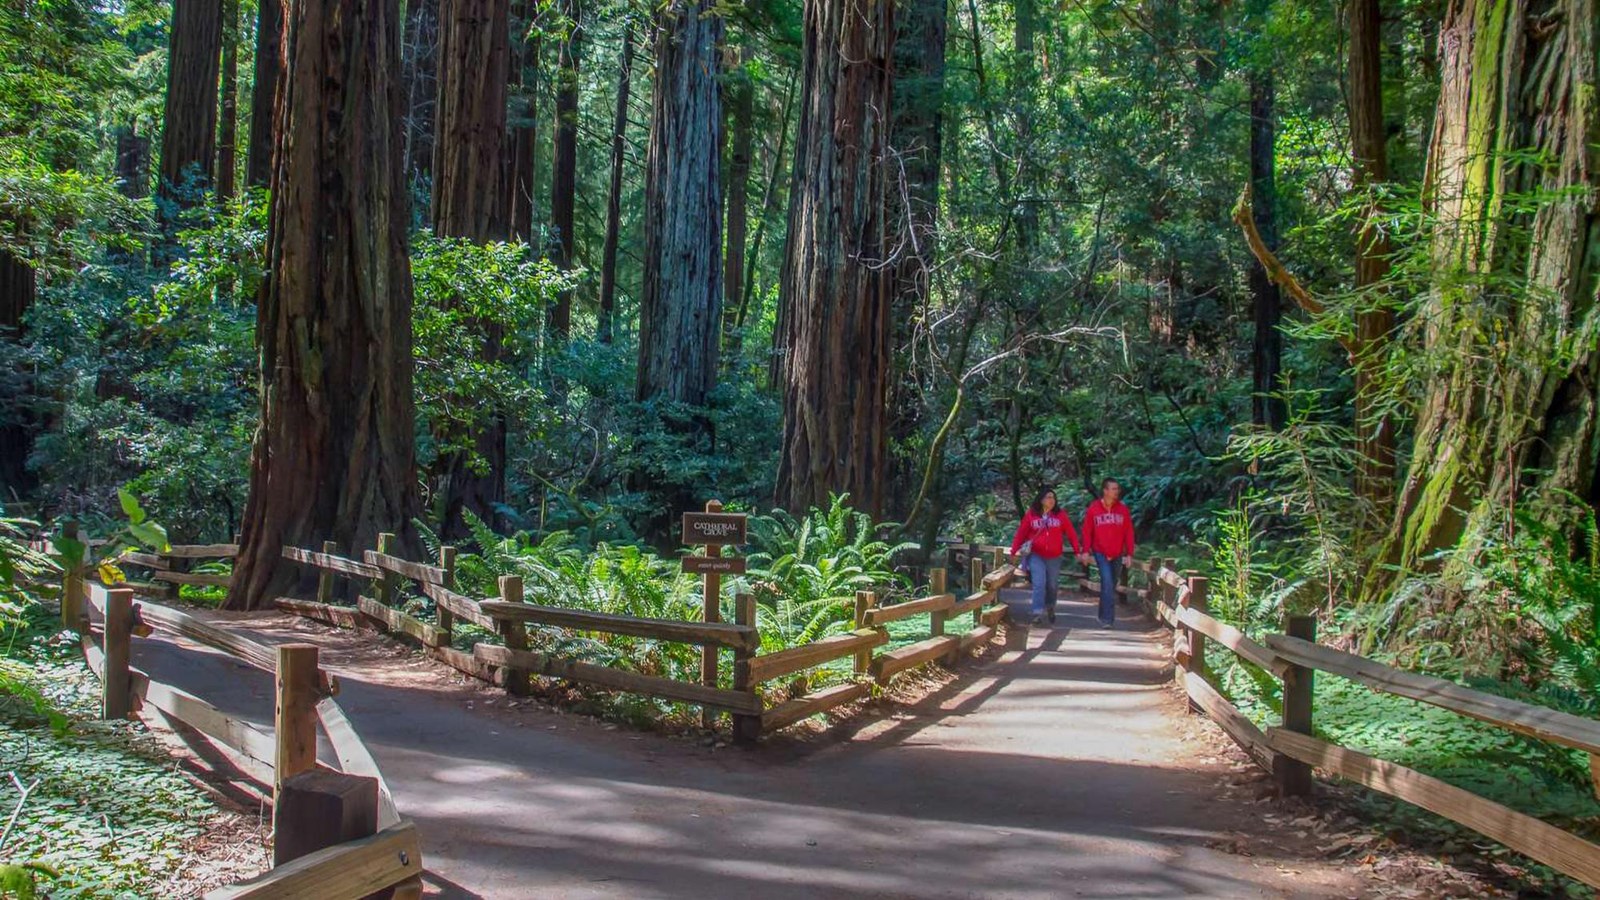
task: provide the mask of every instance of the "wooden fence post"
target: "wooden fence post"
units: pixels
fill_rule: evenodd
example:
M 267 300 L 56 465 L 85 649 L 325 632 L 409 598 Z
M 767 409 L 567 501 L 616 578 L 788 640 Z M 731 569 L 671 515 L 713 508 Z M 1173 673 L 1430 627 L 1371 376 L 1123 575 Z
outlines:
M 130 588 L 107 590 L 103 641 L 102 718 L 108 720 L 126 718 L 130 711 L 130 677 L 131 639 L 134 625 L 133 592 Z
M 946 593 L 946 571 L 942 568 L 936 568 L 929 571 L 929 592 L 933 595 L 940 595 Z M 947 612 L 942 610 L 935 610 L 930 613 L 930 637 L 937 637 L 945 634 L 945 627 L 948 616 Z
M 307 644 L 286 644 L 277 646 L 275 728 L 274 792 L 274 810 L 276 814 L 286 780 L 316 767 L 317 705 L 319 684 L 318 647 Z
M 274 815 L 273 840 L 273 866 L 280 866 L 321 849 L 370 836 L 378 831 L 378 779 L 322 769 L 312 769 L 282 780 Z
M 507 648 L 515 650 L 527 650 L 527 639 L 526 626 L 522 621 L 496 620 L 501 635 Z M 512 603 L 524 603 L 524 586 L 521 576 L 507 575 L 498 579 L 499 596 L 502 601 Z M 529 678 L 527 670 L 517 667 L 506 667 L 504 671 L 506 692 L 523 697 L 529 692 Z
M 1311 736 L 1313 729 L 1313 694 L 1314 670 L 1307 667 L 1291 664 L 1283 676 L 1282 726 L 1285 730 Z M 1274 775 L 1280 796 L 1304 796 L 1310 793 L 1312 781 L 1310 766 L 1280 753 L 1274 757 Z M 1316 643 L 1316 620 L 1314 616 L 1288 616 L 1285 629 L 1288 636 Z
M 317 602 L 330 605 L 333 601 L 334 581 L 334 575 L 330 570 L 319 568 L 317 592 Z M 332 556 L 338 554 L 338 544 L 332 540 L 322 542 L 322 553 Z
M 982 581 L 986 571 L 983 559 L 975 553 L 969 560 L 969 579 L 971 591 L 975 593 L 982 590 Z
M 714 623 L 720 621 L 721 576 L 717 573 L 707 572 L 704 577 L 703 622 Z M 719 648 L 711 643 L 702 647 L 701 681 L 704 686 L 715 689 L 718 684 L 718 668 Z M 707 729 L 713 728 L 718 714 L 716 710 L 709 707 L 702 707 L 702 726 Z M 708 500 L 704 508 L 705 513 L 721 513 L 724 504 L 717 500 Z M 722 546 L 713 544 L 705 547 L 704 552 L 707 557 L 718 558 L 722 555 Z
M 1186 605 L 1203 614 L 1208 613 L 1208 578 L 1191 574 L 1188 579 L 1189 591 Z M 1193 629 L 1188 629 L 1190 645 L 1190 672 L 1203 676 L 1207 671 L 1205 652 L 1206 640 L 1204 634 Z
M 753 744 L 759 739 L 762 728 L 761 715 L 733 714 L 732 719 L 734 740 L 736 744 L 745 745 Z M 756 654 L 755 650 L 737 649 L 734 655 L 734 690 L 759 695 L 750 677 L 750 659 Z M 736 624 L 755 627 L 757 623 L 757 606 L 754 594 L 743 593 L 736 596 Z
M 384 569 L 378 583 L 375 587 L 378 602 L 385 606 L 393 606 L 398 594 L 398 584 L 400 576 Z M 379 554 L 392 555 L 397 541 L 396 535 L 392 533 L 380 533 L 377 537 L 376 549 Z
M 867 628 L 866 621 L 867 612 L 876 605 L 876 598 L 874 592 L 862 590 L 855 593 L 855 626 L 857 630 Z M 856 651 L 854 661 L 854 671 L 857 676 L 866 675 L 869 671 L 871 663 L 872 652 L 870 648 Z
M 1130 588 L 1130 575 L 1133 565 L 1120 567 L 1118 585 L 1115 594 L 1119 602 L 1127 606 L 1133 606 L 1129 592 Z
M 63 577 L 61 608 L 63 626 L 68 629 L 87 633 L 87 629 L 83 621 L 86 617 L 84 604 L 82 567 L 65 570 Z M 69 520 L 62 525 L 62 538 L 79 540 L 79 527 L 77 521 Z M 85 544 L 85 559 L 88 550 Z
M 444 573 L 442 586 L 448 590 L 455 590 L 455 570 L 457 550 L 454 546 L 441 546 L 439 554 L 439 566 Z M 453 639 L 454 615 L 442 606 L 436 606 L 437 625 L 442 641 L 442 646 L 448 647 L 452 645 Z

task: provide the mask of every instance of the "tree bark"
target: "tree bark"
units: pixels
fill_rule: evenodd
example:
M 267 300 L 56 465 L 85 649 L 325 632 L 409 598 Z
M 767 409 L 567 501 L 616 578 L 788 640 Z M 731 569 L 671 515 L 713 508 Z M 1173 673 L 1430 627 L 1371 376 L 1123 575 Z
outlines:
M 878 516 L 887 482 L 886 450 L 893 273 L 886 264 L 890 234 L 885 199 L 890 172 L 883 160 L 892 98 L 893 4 L 890 0 L 805 0 L 802 105 L 798 127 L 781 302 L 785 305 L 781 370 L 784 428 L 777 492 L 778 503 L 793 511 L 827 503 L 831 492 L 849 492 L 855 506 Z
M 405 107 L 406 137 L 404 170 L 409 181 L 415 184 L 427 185 L 431 182 L 433 167 L 439 45 L 440 0 L 407 0 L 403 60 L 404 77 L 407 100 Z
M 1431 247 L 1434 283 L 1419 313 L 1425 358 L 1435 362 L 1421 400 L 1406 478 L 1401 486 L 1389 536 L 1363 589 L 1368 597 L 1383 597 L 1405 572 L 1423 568 L 1437 551 L 1459 546 L 1458 559 L 1472 559 L 1479 543 L 1519 504 L 1557 526 L 1572 524 L 1575 513 L 1563 492 L 1588 497 L 1595 485 L 1597 383 L 1600 379 L 1600 355 L 1592 324 L 1600 278 L 1600 218 L 1593 203 L 1600 173 L 1597 41 L 1600 17 L 1594 0 L 1562 0 L 1540 5 L 1494 0 L 1452 0 L 1440 33 L 1441 86 L 1425 182 L 1425 198 L 1434 219 Z
M 259 609 L 305 582 L 305 576 L 281 560 L 282 546 L 315 547 L 330 539 L 348 553 L 374 546 L 378 532 L 408 533 L 418 506 L 414 457 L 411 312 L 412 286 L 406 242 L 407 213 L 401 151 L 403 146 L 398 7 L 383 0 L 292 0 L 269 226 L 267 276 L 258 305 L 258 338 L 261 350 L 261 423 L 254 442 L 241 548 L 227 607 Z
M 1018 161 L 1018 206 L 1016 221 L 1017 246 L 1026 262 L 1035 245 L 1039 222 L 1037 206 L 1026 196 L 1032 185 L 1031 173 L 1033 154 L 1031 143 L 1033 118 L 1030 103 L 1036 89 L 1036 75 L 1034 63 L 1036 21 L 1035 0 L 1014 0 L 1014 39 L 1015 75 L 1019 89 L 1014 93 L 1016 148 L 1013 152 Z
M 219 66 L 222 36 L 222 10 L 220 0 L 174 0 L 169 41 L 167 84 L 158 189 L 157 211 L 164 235 L 156 257 L 160 264 L 170 261 L 181 211 L 198 203 L 206 190 L 212 187 L 216 140 Z
M 138 131 L 135 122 L 116 128 L 116 151 L 115 172 L 119 193 L 130 199 L 142 199 L 148 196 L 149 184 L 150 139 Z
M 738 318 L 742 294 L 749 220 L 749 183 L 752 166 L 753 143 L 754 87 L 750 74 L 745 68 L 749 48 L 740 48 L 735 69 L 727 78 L 729 132 L 727 170 L 725 246 L 723 273 L 723 314 L 731 351 L 737 350 Z
M 236 180 L 237 109 L 239 18 L 238 0 L 223 0 L 223 29 L 222 42 L 220 120 L 217 141 L 217 152 L 215 168 L 218 206 L 223 206 L 234 196 Z
M 579 76 L 580 0 L 561 0 L 562 15 L 566 18 L 567 30 L 560 45 L 555 106 L 555 141 L 552 167 L 551 222 L 555 247 L 554 261 L 559 269 L 567 271 L 574 267 L 574 237 Z M 573 290 L 561 291 L 548 313 L 548 330 L 553 340 L 563 343 L 570 334 Z
M 1276 431 L 1283 427 L 1286 417 L 1285 403 L 1278 395 L 1282 387 L 1280 378 L 1282 350 L 1281 319 L 1281 293 L 1278 286 L 1259 263 L 1254 263 L 1249 272 L 1254 324 L 1252 422 Z M 1279 242 L 1276 223 L 1275 142 L 1275 85 L 1271 69 L 1253 70 L 1250 76 L 1251 138 L 1250 145 L 1250 174 L 1254 223 L 1267 249 L 1276 254 Z
M 259 0 L 255 48 L 254 75 L 247 157 L 246 184 L 253 187 L 267 187 L 271 178 L 277 94 L 281 87 L 283 45 L 283 0 Z
M 5 500 L 29 495 L 37 486 L 37 480 L 27 467 L 38 428 L 38 421 L 32 402 L 34 383 L 30 373 L 15 370 L 6 376 L 12 387 L 0 401 L 0 490 Z M 37 280 L 34 268 L 10 252 L 0 249 L 0 340 L 20 341 L 24 333 L 24 318 L 37 296 Z
M 435 234 L 483 243 L 505 239 L 508 193 L 503 189 L 509 49 L 507 0 L 453 0 L 441 8 L 437 76 L 431 217 Z M 442 475 L 443 535 L 452 540 L 470 534 L 462 513 L 469 510 L 484 522 L 495 524 L 499 505 L 504 502 L 507 427 L 503 415 L 493 414 L 485 425 L 473 427 L 471 434 L 450 434 L 450 423 L 435 423 L 442 442 L 468 441 L 474 451 L 447 450 L 436 462 L 436 471 Z M 479 322 L 483 334 L 482 361 L 492 363 L 500 358 L 502 337 L 497 326 Z M 482 402 L 481 398 L 459 397 L 461 405 Z
M 716 382 L 722 302 L 720 153 L 722 124 L 719 45 L 724 30 L 721 17 L 714 14 L 715 0 L 676 0 L 661 12 L 658 24 L 654 102 L 646 175 L 644 282 L 641 302 L 636 396 L 639 401 L 657 399 L 703 408 Z
M 537 99 L 540 65 L 541 39 L 538 34 L 528 37 L 536 16 L 532 0 L 518 0 L 513 6 L 513 29 L 510 35 L 511 57 L 511 82 L 515 89 L 511 92 L 506 186 L 510 193 L 508 229 L 511 239 L 531 244 L 535 242 L 534 222 L 538 104 Z
M 1383 358 L 1394 323 L 1393 310 L 1378 289 L 1389 272 L 1389 239 L 1376 221 L 1379 214 L 1375 195 L 1367 198 L 1368 206 L 1361 220 L 1356 247 L 1356 288 L 1367 293 L 1356 319 L 1354 367 L 1355 391 L 1354 415 L 1359 457 L 1356 490 L 1382 521 L 1391 516 L 1394 492 L 1395 448 L 1393 424 L 1373 407 Z M 1387 180 L 1386 126 L 1383 107 L 1380 0 L 1350 0 L 1349 89 L 1349 116 L 1352 140 L 1353 184 L 1357 191 L 1374 191 Z
M 634 53 L 633 24 L 631 18 L 624 26 L 621 62 L 618 78 L 618 91 L 612 138 L 609 185 L 600 283 L 598 337 L 600 343 L 611 343 L 613 336 L 621 205 L 626 154 L 626 135 Z

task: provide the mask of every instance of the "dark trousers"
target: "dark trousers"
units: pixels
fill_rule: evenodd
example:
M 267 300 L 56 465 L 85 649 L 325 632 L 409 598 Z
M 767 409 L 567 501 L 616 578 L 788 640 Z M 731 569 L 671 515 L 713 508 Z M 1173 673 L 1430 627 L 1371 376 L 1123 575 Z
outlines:
M 1122 569 L 1121 557 L 1109 557 L 1096 551 L 1093 555 L 1098 569 L 1100 582 L 1099 619 L 1102 623 L 1111 624 L 1115 621 L 1117 590 Z

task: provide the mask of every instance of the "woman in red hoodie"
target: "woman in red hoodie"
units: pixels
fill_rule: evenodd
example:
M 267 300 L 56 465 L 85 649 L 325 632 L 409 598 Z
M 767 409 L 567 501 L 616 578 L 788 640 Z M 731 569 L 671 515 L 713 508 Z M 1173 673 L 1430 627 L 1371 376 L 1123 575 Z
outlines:
M 1131 563 L 1135 547 L 1134 533 L 1128 508 L 1120 502 L 1121 488 L 1115 479 L 1107 478 L 1102 483 L 1102 496 L 1088 505 L 1082 525 L 1083 550 L 1079 558 L 1087 562 L 1086 556 L 1091 554 L 1099 570 L 1100 587 L 1099 620 L 1102 628 L 1112 628 L 1115 618 L 1116 589 L 1123 569 Z
M 1075 554 L 1081 553 L 1078 536 L 1069 516 L 1058 508 L 1055 492 L 1047 487 L 1040 492 L 1026 513 L 1014 537 L 1011 552 L 1015 560 L 1026 544 L 1026 565 L 1032 588 L 1033 624 L 1040 624 L 1046 615 L 1051 623 L 1055 622 L 1056 597 L 1060 571 L 1066 547 L 1070 546 Z

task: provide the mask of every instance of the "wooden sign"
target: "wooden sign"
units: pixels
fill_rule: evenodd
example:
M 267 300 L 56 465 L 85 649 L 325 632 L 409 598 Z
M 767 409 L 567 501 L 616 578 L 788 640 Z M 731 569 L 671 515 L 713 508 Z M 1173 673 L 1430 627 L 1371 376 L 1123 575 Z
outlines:
M 682 570 L 687 573 L 702 574 L 724 574 L 741 575 L 746 573 L 746 560 L 741 557 L 726 557 L 686 556 L 681 558 Z
M 682 514 L 682 543 L 688 545 L 738 545 L 746 542 L 747 515 L 740 513 L 697 513 L 691 512 Z

